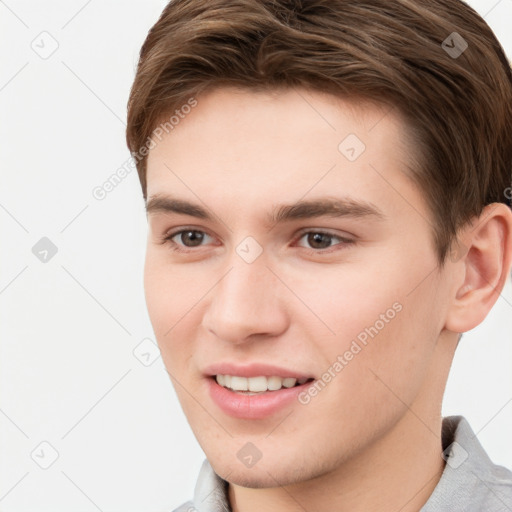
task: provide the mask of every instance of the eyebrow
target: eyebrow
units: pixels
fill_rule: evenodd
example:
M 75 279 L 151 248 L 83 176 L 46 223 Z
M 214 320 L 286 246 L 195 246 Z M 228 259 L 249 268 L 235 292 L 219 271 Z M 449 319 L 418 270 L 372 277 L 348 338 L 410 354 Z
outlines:
M 310 200 L 301 200 L 293 204 L 276 205 L 271 214 L 267 216 L 267 223 L 271 225 L 299 219 L 315 218 L 323 216 L 361 218 L 373 217 L 378 220 L 383 220 L 387 217 L 377 206 L 369 202 L 357 200 L 350 198 L 335 198 L 327 197 L 322 199 Z M 182 214 L 211 221 L 215 220 L 213 215 L 209 211 L 198 204 L 169 196 L 155 195 L 146 202 L 146 214 L 162 213 L 171 213 Z
M 203 219 L 213 220 L 211 214 L 204 208 L 200 206 L 184 200 L 173 198 L 169 196 L 163 196 L 157 195 L 150 198 L 146 203 L 146 214 L 163 213 L 174 213 L 187 215 Z

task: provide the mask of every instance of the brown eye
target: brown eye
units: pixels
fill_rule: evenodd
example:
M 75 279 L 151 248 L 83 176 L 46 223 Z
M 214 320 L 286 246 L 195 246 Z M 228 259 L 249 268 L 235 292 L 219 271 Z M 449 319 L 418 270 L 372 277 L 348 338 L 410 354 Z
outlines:
M 195 247 L 201 245 L 205 235 L 203 232 L 195 230 L 187 230 L 179 233 L 177 235 L 182 243 L 187 247 Z
M 329 249 L 338 250 L 355 243 L 353 239 L 339 235 L 335 235 L 327 232 L 319 231 L 308 231 L 303 233 L 299 240 L 298 245 L 304 248 L 317 253 L 330 252 Z
M 324 249 L 330 247 L 332 242 L 333 236 L 326 233 L 317 232 L 307 233 L 307 241 L 310 246 L 315 249 Z

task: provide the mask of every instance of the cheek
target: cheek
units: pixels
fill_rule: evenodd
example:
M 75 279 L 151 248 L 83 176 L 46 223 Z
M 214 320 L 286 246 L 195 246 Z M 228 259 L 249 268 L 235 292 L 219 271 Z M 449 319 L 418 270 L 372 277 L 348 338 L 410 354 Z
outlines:
M 436 305 L 436 287 L 431 278 L 424 279 L 431 267 L 424 271 L 417 268 L 412 273 L 405 267 L 396 264 L 386 268 L 366 266 L 359 272 L 353 269 L 345 274 L 341 271 L 328 281 L 309 276 L 314 285 L 303 283 L 301 290 L 304 302 L 308 302 L 334 334 L 317 337 L 317 348 L 326 367 L 320 370 L 337 375 L 332 380 L 335 384 L 330 386 L 339 399 L 341 394 L 349 407 L 356 407 L 352 399 L 357 396 L 359 401 L 385 401 L 398 402 L 391 389 L 406 402 L 411 402 L 421 385 L 429 366 L 439 331 L 441 317 L 439 309 Z M 318 283 L 325 283 L 321 288 Z
M 311 423 L 311 427 L 327 435 L 334 430 L 341 433 L 335 443 L 340 450 L 355 451 L 370 438 L 377 437 L 388 429 L 412 406 L 422 387 L 431 359 L 431 350 L 427 341 L 412 337 L 407 338 L 408 327 L 407 310 L 405 305 L 381 330 L 370 330 L 364 321 L 347 318 L 347 329 L 350 333 L 337 335 L 335 345 L 326 336 L 323 340 L 323 360 L 327 361 L 320 379 L 319 390 L 303 397 L 299 412 L 291 423 L 300 428 L 306 420 Z M 373 312 L 366 311 L 367 318 L 371 318 Z M 365 337 L 356 338 L 358 333 L 364 333 Z
M 148 248 L 144 268 L 144 286 L 146 302 L 150 318 L 156 330 L 155 335 L 162 335 L 166 333 L 183 318 L 193 310 L 194 306 L 198 304 L 214 283 L 213 277 L 207 273 L 201 272 L 195 265 L 174 265 L 170 263 L 164 251 Z
M 295 279 L 296 286 L 295 291 L 305 305 L 316 314 L 317 319 L 312 315 L 308 315 L 310 325 L 320 320 L 325 327 L 318 334 L 325 334 L 325 344 L 334 351 L 347 350 L 352 340 L 359 339 L 362 343 L 369 338 L 369 329 L 372 333 L 385 331 L 394 322 L 399 315 L 403 299 L 400 293 L 400 284 L 393 280 L 379 280 L 380 266 L 374 273 L 369 265 L 352 265 L 347 267 L 341 266 L 337 269 L 320 268 L 315 272 L 309 272 L 301 279 Z
M 303 281 L 305 297 L 312 303 L 314 308 L 339 339 L 345 342 L 358 338 L 364 343 L 365 339 L 388 338 L 394 347 L 418 338 L 418 333 L 425 333 L 425 325 L 435 326 L 439 316 L 438 299 L 439 291 L 434 281 L 436 262 L 432 257 L 426 257 L 413 265 L 405 252 L 399 247 L 381 251 L 347 266 L 342 266 L 329 273 L 308 274 L 307 281 Z M 431 330 L 427 327 L 428 335 Z
M 208 289 L 207 285 L 180 269 L 176 271 L 168 263 L 160 261 L 161 257 L 148 251 L 146 258 L 144 270 L 144 285 L 145 297 L 148 313 L 163 359 L 168 370 L 184 368 L 180 361 L 188 359 L 192 353 L 193 345 L 193 338 L 184 331 L 196 314 L 195 308 Z

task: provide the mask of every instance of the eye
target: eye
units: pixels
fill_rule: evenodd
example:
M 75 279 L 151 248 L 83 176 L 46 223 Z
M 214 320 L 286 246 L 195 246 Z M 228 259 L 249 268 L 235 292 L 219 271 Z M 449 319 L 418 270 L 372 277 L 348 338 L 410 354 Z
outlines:
M 315 252 L 321 251 L 332 247 L 338 245 L 344 245 L 354 243 L 354 240 L 344 237 L 336 235 L 321 231 L 308 231 L 310 232 L 303 233 L 299 240 L 299 244 L 299 245 L 308 249 L 310 248 L 316 250 Z M 309 247 L 305 246 L 300 243 L 304 238 Z M 339 243 L 333 243 L 333 240 L 337 240 Z
M 191 248 L 201 246 L 202 242 L 212 238 L 209 235 L 202 231 L 193 229 L 187 229 L 176 232 L 167 234 L 162 241 L 167 241 L 178 246 L 182 246 L 186 248 Z

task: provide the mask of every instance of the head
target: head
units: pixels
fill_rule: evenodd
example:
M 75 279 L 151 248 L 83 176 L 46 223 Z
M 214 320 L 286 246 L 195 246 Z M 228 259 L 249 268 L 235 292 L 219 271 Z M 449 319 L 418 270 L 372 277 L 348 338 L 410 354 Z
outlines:
M 512 76 L 507 59 L 491 30 L 473 10 L 458 0 L 279 1 L 177 1 L 170 2 L 144 42 L 128 106 L 127 143 L 134 157 L 148 211 L 148 240 L 145 269 L 145 289 L 149 314 L 162 355 L 188 421 L 215 470 L 229 481 L 250 487 L 270 487 L 314 478 L 367 451 L 418 411 L 431 422 L 438 418 L 448 371 L 459 336 L 482 322 L 501 292 L 511 265 Z M 272 364 L 311 379 L 293 402 L 269 414 L 238 417 L 226 413 L 210 397 L 212 365 L 228 362 L 244 368 L 253 363 Z M 244 450 L 252 450 L 262 458 L 251 468 L 243 463 Z

